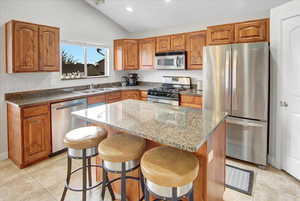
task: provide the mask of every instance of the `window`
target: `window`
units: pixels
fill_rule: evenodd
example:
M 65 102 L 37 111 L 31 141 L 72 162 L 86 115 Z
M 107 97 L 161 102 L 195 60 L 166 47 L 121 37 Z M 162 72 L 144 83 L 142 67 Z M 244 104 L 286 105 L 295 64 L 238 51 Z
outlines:
M 99 77 L 108 75 L 108 67 L 109 49 L 105 47 L 98 45 L 94 45 L 81 43 L 63 42 L 61 45 L 61 79 L 76 79 L 92 77 Z

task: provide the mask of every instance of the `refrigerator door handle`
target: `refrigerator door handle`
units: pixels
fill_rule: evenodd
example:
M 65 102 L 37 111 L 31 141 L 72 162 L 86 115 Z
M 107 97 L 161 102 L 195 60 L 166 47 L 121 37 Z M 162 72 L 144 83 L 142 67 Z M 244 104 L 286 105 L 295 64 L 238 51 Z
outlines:
M 226 56 L 225 71 L 225 110 L 230 113 L 231 107 L 230 109 L 231 103 L 231 88 L 230 84 L 231 78 L 230 73 L 231 57 L 231 51 L 226 51 L 225 56 Z
M 262 124 L 254 123 L 252 122 L 240 121 L 229 119 L 227 119 L 226 122 L 230 124 L 241 125 L 241 126 L 250 127 L 264 127 L 264 125 Z
M 237 109 L 237 96 L 236 92 L 237 88 L 237 67 L 238 53 L 236 49 L 233 49 L 233 53 L 232 70 L 232 106 L 235 108 L 233 109 Z

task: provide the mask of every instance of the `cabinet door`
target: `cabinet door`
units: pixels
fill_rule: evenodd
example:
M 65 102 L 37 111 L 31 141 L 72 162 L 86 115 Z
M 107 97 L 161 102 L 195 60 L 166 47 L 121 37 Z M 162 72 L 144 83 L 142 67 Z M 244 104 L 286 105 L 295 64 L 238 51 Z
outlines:
M 230 24 L 228 25 L 220 25 L 208 27 L 207 32 L 207 41 L 208 45 L 228 44 L 236 42 L 235 41 L 234 38 L 234 24 Z
M 170 51 L 171 47 L 170 48 L 171 44 L 171 37 L 169 36 L 160 36 L 162 37 L 157 37 L 156 42 L 156 52 L 166 52 Z
M 136 70 L 139 68 L 138 63 L 138 41 L 136 40 L 124 40 L 123 45 L 124 45 L 123 47 L 124 65 L 124 69 L 127 70 Z
M 237 43 L 249 42 L 253 42 L 268 41 L 269 35 L 269 20 L 259 20 L 255 21 L 251 21 L 247 22 L 239 23 L 235 25 L 235 39 Z
M 13 61 L 13 71 L 16 72 L 34 72 L 38 71 L 38 25 L 28 23 L 18 22 L 14 22 L 14 26 L 13 49 Z
M 59 71 L 59 57 L 60 53 L 59 46 L 59 29 L 57 28 L 45 26 L 39 26 L 39 71 Z
M 171 38 L 171 49 L 175 51 L 181 50 L 185 50 L 186 47 L 185 46 L 186 43 L 185 38 L 185 34 L 175 34 L 177 35 L 172 35 Z
M 155 38 L 151 38 L 149 39 L 143 39 L 139 41 L 139 63 L 140 61 L 139 65 L 140 69 L 153 69 L 154 67 L 155 48 L 155 44 L 156 44 Z
M 121 40 L 115 40 L 114 43 L 114 69 L 115 71 L 119 71 L 123 70 L 123 41 Z
M 186 41 L 187 59 L 187 65 L 188 63 L 187 69 L 193 70 L 194 69 L 202 69 L 203 61 L 203 48 L 206 44 L 206 31 L 198 31 L 200 32 L 195 32 L 189 33 L 188 32 Z
M 50 119 L 48 114 L 44 114 L 44 115 L 35 116 L 33 117 L 27 118 L 23 120 L 24 144 L 24 161 L 26 164 L 34 162 L 46 157 L 50 154 L 51 150 L 51 144 L 50 123 Z

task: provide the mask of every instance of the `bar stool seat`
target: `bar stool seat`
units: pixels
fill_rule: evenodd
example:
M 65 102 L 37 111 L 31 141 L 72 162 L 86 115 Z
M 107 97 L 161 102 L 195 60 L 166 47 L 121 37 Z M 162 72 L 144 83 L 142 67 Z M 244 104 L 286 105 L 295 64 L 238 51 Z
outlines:
M 134 168 L 140 163 L 140 159 L 146 147 L 146 143 L 144 139 L 127 134 L 118 134 L 107 138 L 100 143 L 98 148 L 101 159 L 104 160 L 104 166 L 108 169 L 114 171 L 121 171 L 121 163 L 124 162 L 126 163 L 126 170 Z
M 141 169 L 144 176 L 146 180 L 146 185 L 148 189 L 154 194 L 161 197 L 168 198 L 172 198 L 172 188 L 176 188 L 176 197 L 179 197 L 189 193 L 192 189 L 193 185 L 193 181 L 197 178 L 199 169 L 199 162 L 197 158 L 191 153 L 180 150 L 170 147 L 165 146 L 161 146 L 152 149 L 146 152 L 143 156 L 141 160 Z
M 137 177 L 127 176 L 126 174 L 134 170 L 139 167 L 141 157 L 146 147 L 146 142 L 144 139 L 128 134 L 116 134 L 109 137 L 104 140 L 99 144 L 98 149 L 99 155 L 102 160 L 103 166 L 103 171 L 106 176 L 108 172 L 115 174 L 120 174 L 120 177 L 112 180 L 107 184 L 110 184 L 118 180 L 121 180 L 121 201 L 126 201 L 126 180 L 131 179 L 135 180 L 139 182 L 144 181 Z M 104 191 L 102 194 L 102 198 L 104 198 Z M 142 187 L 144 185 L 141 183 Z
M 79 149 L 84 149 L 93 147 L 97 147 L 100 142 L 107 137 L 107 131 L 99 127 L 92 126 L 88 127 L 84 127 L 72 130 L 66 134 L 64 139 L 64 143 L 68 148 Z

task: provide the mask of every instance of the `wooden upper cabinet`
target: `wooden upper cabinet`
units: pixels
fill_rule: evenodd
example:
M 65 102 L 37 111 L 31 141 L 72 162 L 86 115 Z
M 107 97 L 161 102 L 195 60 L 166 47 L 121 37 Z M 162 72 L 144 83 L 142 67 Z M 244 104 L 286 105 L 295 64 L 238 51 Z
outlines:
M 115 40 L 114 43 L 114 68 L 116 71 L 120 71 L 123 70 L 123 40 Z
M 208 27 L 207 32 L 207 44 L 210 45 L 227 44 L 234 43 L 235 41 L 235 37 L 234 32 L 235 27 L 234 24 L 229 24 L 225 25 L 221 25 L 213 26 Z
M 141 39 L 139 42 L 139 65 L 140 69 L 153 69 L 155 60 L 154 61 L 155 55 L 155 46 L 156 42 L 155 38 L 148 38 L 144 39 Z
M 159 36 L 161 37 L 157 37 L 156 40 L 156 52 L 166 52 L 170 51 L 171 47 L 171 36 Z
M 6 24 L 6 52 L 7 72 L 11 73 L 26 72 L 34 72 L 38 71 L 38 25 L 22 22 L 15 21 L 11 21 Z
M 197 32 L 192 32 L 187 34 L 186 36 L 186 40 L 187 60 L 187 69 L 192 69 L 190 70 L 198 69 L 202 69 L 203 63 L 203 48 L 206 44 L 206 31 L 199 31 Z
M 39 70 L 42 71 L 59 71 L 60 60 L 58 59 L 60 58 L 59 43 L 60 39 L 59 38 L 59 28 L 44 26 L 39 26 Z
M 50 71 L 59 71 L 59 29 L 52 27 L 48 27 L 36 24 L 29 23 L 12 20 L 5 24 L 5 61 L 6 69 L 7 73 L 23 73 L 27 72 Z
M 138 48 L 138 40 L 132 39 L 120 39 L 122 40 L 118 40 L 114 41 L 114 69 L 118 71 L 123 70 L 135 70 L 139 69 L 139 65 Z
M 124 69 L 127 70 L 134 70 L 139 69 L 138 58 L 138 40 L 124 40 Z
M 235 41 L 236 43 L 251 42 L 268 41 L 269 39 L 269 20 L 267 19 L 262 19 L 264 20 L 259 20 L 244 22 L 235 24 Z
M 186 35 L 184 34 L 175 34 L 177 35 L 172 35 L 171 38 L 171 50 L 175 51 L 179 50 L 177 51 L 181 50 L 185 50 L 186 46 Z

